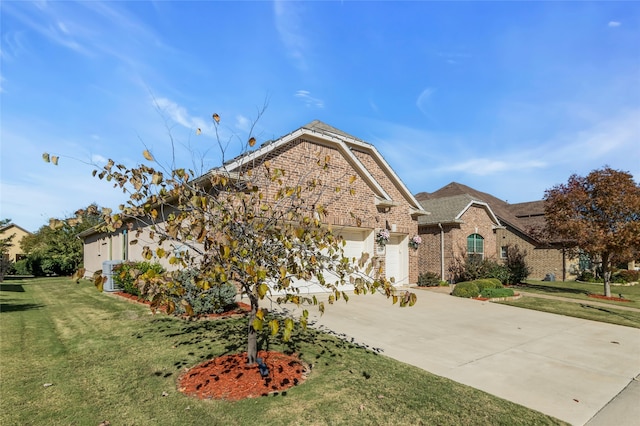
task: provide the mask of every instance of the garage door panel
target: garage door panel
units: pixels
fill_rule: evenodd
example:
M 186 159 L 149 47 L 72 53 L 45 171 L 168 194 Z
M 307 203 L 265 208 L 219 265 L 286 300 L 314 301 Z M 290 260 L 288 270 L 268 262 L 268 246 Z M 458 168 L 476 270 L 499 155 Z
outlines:
M 348 231 L 336 232 L 345 239 L 346 243 L 343 249 L 345 257 L 358 260 L 366 250 L 366 239 L 367 235 L 366 231 Z M 299 289 L 301 294 L 315 294 L 330 293 L 329 289 L 323 286 L 315 280 L 302 280 L 294 279 L 290 285 Z M 329 270 L 324 271 L 325 280 L 329 283 L 335 282 L 338 278 L 336 274 Z M 347 280 L 346 284 L 339 287 L 340 291 L 352 291 L 355 287 Z M 284 292 L 274 292 L 271 294 L 278 295 Z

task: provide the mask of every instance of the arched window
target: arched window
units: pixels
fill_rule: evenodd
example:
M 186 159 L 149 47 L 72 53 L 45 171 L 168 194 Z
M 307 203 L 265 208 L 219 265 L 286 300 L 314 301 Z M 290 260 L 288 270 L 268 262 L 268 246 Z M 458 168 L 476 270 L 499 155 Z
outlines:
M 483 260 L 484 250 L 484 239 L 481 235 L 477 234 L 472 234 L 467 237 L 467 255 L 470 260 L 476 260 L 480 261 Z

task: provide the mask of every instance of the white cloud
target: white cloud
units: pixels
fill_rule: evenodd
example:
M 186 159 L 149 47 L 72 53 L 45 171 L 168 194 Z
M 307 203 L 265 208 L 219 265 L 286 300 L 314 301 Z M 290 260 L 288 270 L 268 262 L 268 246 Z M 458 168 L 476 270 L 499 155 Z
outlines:
M 535 160 L 524 161 L 516 158 L 512 154 L 512 158 L 508 159 L 490 158 L 477 158 L 455 163 L 438 168 L 439 171 L 446 172 L 461 172 L 472 175 L 479 176 L 485 176 L 516 171 L 521 172 L 544 168 L 547 164 L 546 162 Z
M 158 98 L 153 100 L 154 106 L 157 107 L 161 115 L 186 128 L 195 132 L 199 128 L 203 134 L 213 134 L 213 125 L 210 123 L 199 117 L 193 117 L 188 113 L 187 109 L 166 98 Z
M 621 26 L 621 22 L 617 21 L 609 21 L 608 24 L 609 27 L 617 27 Z
M 93 154 L 91 157 L 91 159 L 92 163 L 97 164 L 103 164 L 107 163 L 108 160 L 103 156 L 98 154 Z
M 251 129 L 251 124 L 252 124 L 250 119 L 240 114 L 236 116 L 236 122 L 235 127 L 241 131 L 246 133 L 250 131 Z
M 324 108 L 324 102 L 320 99 L 311 96 L 310 92 L 305 90 L 298 90 L 294 96 L 302 100 L 308 108 L 309 107 Z
M 288 55 L 293 58 L 298 68 L 302 69 L 306 69 L 305 52 L 307 49 L 308 42 L 302 34 L 303 32 L 300 24 L 302 19 L 296 8 L 297 4 L 293 2 L 277 0 L 274 3 L 274 10 L 275 26 L 281 40 L 287 50 Z
M 428 103 L 432 96 L 435 92 L 435 89 L 429 87 L 424 89 L 418 97 L 416 103 L 416 105 L 424 115 L 428 116 L 429 114 L 428 107 Z

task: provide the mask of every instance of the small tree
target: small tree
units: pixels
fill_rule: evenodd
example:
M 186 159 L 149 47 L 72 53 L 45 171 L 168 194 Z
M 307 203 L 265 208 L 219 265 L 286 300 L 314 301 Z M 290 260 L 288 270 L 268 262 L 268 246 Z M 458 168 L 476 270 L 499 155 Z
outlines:
M 526 263 L 525 258 L 527 254 L 527 251 L 521 251 L 518 245 L 513 246 L 509 245 L 507 248 L 505 264 L 508 270 L 509 274 L 507 281 L 508 284 L 519 284 L 528 277 L 530 273 L 530 269 Z
M 294 280 L 313 280 L 329 291 L 328 304 L 349 297 L 340 287 L 350 281 L 357 295 L 380 290 L 402 306 L 415 304 L 415 294 L 408 292 L 397 296 L 391 283 L 376 270 L 365 253 L 360 259 L 347 259 L 343 252 L 344 240 L 336 235 L 321 221 L 342 197 L 355 196 L 354 184 L 358 177 L 344 174 L 334 181 L 341 171 L 332 164 L 331 157 L 311 153 L 299 160 L 305 167 L 291 173 L 272 164 L 268 158 L 254 158 L 249 155 L 242 156 L 233 169 L 224 165 L 197 177 L 194 171 L 181 168 L 163 168 L 147 149 L 142 154 L 149 163 L 130 168 L 111 160 L 102 168 L 93 172 L 94 176 L 111 181 L 129 195 L 129 199 L 116 214 L 105 208 L 101 229 L 112 233 L 126 226 L 137 239 L 142 236 L 156 243 L 157 247 L 143 246 L 143 256 L 150 260 L 154 255 L 165 259 L 177 269 L 161 274 L 149 273 L 138 276 L 138 286 L 152 301 L 152 309 L 166 304 L 170 313 L 176 309 L 176 295 L 186 294 L 178 276 L 184 268 L 197 270 L 196 285 L 206 292 L 212 285 L 221 286 L 228 282 L 235 283 L 248 298 L 251 306 L 247 327 L 247 360 L 251 365 L 257 361 L 257 333 L 267 326 L 274 335 L 280 333 L 285 341 L 289 339 L 294 326 L 293 318 L 267 320 L 259 302 L 269 297 L 277 303 L 292 302 L 298 305 L 315 305 L 323 313 L 326 305 L 315 296 L 303 296 L 294 284 Z M 185 297 L 178 304 L 189 314 L 193 315 L 193 309 Z M 255 145 L 256 139 L 251 135 L 242 148 L 245 152 Z M 300 319 L 302 326 L 306 326 L 308 312 L 305 308 Z M 212 121 L 217 133 L 220 117 L 214 113 Z M 360 223 L 356 212 L 350 212 L 355 223 Z M 96 277 L 96 282 L 99 287 L 104 278 Z
M 612 265 L 632 259 L 640 250 L 640 185 L 633 181 L 633 176 L 627 172 L 615 170 L 609 167 L 593 171 L 584 178 L 575 174 L 570 177 L 567 183 L 554 186 L 545 192 L 545 215 L 547 223 L 547 233 L 558 238 L 575 242 L 576 246 L 591 257 L 599 259 L 603 271 L 605 296 L 611 296 L 610 281 Z

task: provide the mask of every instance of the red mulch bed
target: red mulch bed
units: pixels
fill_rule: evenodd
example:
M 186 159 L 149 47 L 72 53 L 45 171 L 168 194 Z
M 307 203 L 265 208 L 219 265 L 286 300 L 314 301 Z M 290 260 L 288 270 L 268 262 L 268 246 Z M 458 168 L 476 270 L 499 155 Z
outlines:
M 213 313 L 196 317 L 197 318 L 217 318 L 226 317 L 234 315 L 244 314 L 250 312 L 251 308 L 248 304 L 241 302 L 236 302 L 237 307 L 235 309 L 217 314 Z M 149 301 L 142 299 L 137 296 L 128 293 L 122 292 L 114 292 L 115 295 L 125 298 L 134 302 L 143 304 L 150 305 Z M 163 306 L 159 309 L 164 311 L 166 310 Z
M 631 300 L 617 297 L 608 297 L 603 295 L 593 294 L 588 294 L 588 297 L 607 300 L 613 301 L 624 302 L 631 302 Z
M 178 380 L 178 390 L 188 395 L 203 399 L 219 399 L 235 401 L 247 398 L 254 398 L 271 394 L 284 393 L 288 389 L 303 382 L 307 374 L 307 367 L 295 356 L 291 356 L 278 352 L 259 351 L 258 357 L 263 359 L 269 370 L 268 377 L 263 378 L 260 373 L 257 364 L 250 366 L 246 364 L 246 353 L 223 356 L 205 362 L 188 370 Z

